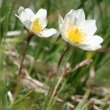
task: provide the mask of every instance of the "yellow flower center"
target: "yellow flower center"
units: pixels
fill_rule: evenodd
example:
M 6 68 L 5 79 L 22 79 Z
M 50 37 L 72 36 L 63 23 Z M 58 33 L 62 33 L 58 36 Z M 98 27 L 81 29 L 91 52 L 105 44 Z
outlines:
M 71 41 L 75 43 L 81 43 L 84 39 L 84 33 L 79 29 L 77 28 L 79 27 L 71 27 L 69 28 L 67 34 L 68 32 L 67 37 L 70 41 Z
M 37 18 L 32 22 L 32 30 L 36 32 L 41 32 L 42 31 L 42 27 L 39 23 L 39 20 L 41 19 Z

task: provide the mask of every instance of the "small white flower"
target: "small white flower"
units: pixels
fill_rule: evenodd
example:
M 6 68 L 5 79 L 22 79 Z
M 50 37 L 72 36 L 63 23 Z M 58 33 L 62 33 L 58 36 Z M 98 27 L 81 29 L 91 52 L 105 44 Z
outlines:
M 46 20 L 47 14 L 47 10 L 45 9 L 39 9 L 37 13 L 35 15 L 32 10 L 28 8 L 24 9 L 25 8 L 21 7 L 18 9 L 18 15 L 15 14 L 24 25 L 27 29 L 31 31 L 40 37 L 49 37 L 57 33 L 56 29 L 53 28 L 49 29 L 45 28 L 47 25 L 47 18 Z
M 95 50 L 101 48 L 101 45 L 100 45 L 103 41 L 103 40 L 100 36 L 96 35 L 93 34 L 95 33 L 97 29 L 96 25 L 96 21 L 94 20 L 85 20 L 85 14 L 83 10 L 84 9 L 73 10 L 73 9 L 68 13 L 67 13 L 64 19 L 60 16 L 59 17 L 59 28 L 63 39 L 67 42 L 74 46 L 76 46 L 82 49 L 90 51 Z

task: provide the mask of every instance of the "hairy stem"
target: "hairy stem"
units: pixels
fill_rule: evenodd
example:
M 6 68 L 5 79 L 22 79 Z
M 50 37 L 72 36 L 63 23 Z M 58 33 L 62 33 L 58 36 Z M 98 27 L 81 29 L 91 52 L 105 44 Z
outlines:
M 55 70 L 51 71 L 47 79 L 48 81 L 50 79 L 58 73 L 59 69 L 63 59 L 65 54 L 68 49 L 68 48 L 67 44 L 62 51 L 59 59 L 58 62 L 57 66 Z
M 62 51 L 62 52 L 57 65 L 57 73 L 59 69 L 63 59 L 66 52 L 68 48 L 68 46 L 66 46 Z
M 24 59 L 25 59 L 26 53 L 29 46 L 30 40 L 32 39 L 33 35 L 34 34 L 28 33 L 28 38 L 27 36 L 25 47 L 24 47 L 22 56 L 19 70 L 18 74 L 21 78 L 23 75 L 22 73 L 24 72 L 22 72 Z

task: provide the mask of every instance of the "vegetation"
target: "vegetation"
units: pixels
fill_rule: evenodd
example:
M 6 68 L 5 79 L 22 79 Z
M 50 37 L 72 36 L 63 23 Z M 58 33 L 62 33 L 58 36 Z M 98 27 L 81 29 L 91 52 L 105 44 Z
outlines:
M 26 0 L 22 1 L 16 0 L 0 0 L 0 110 L 110 110 L 110 53 L 109 55 L 110 49 L 110 10 L 110 0 L 31 0 Z M 104 41 L 102 44 L 102 48 L 98 50 L 92 52 L 88 52 L 72 46 L 67 44 L 66 42 L 62 40 L 61 35 L 58 34 L 48 38 L 42 38 L 35 36 L 31 39 L 21 71 L 23 75 L 18 75 L 21 60 L 24 50 L 23 50 L 26 45 L 27 32 L 20 21 L 15 16 L 20 6 L 27 7 L 31 8 L 35 13 L 41 8 L 47 9 L 48 15 L 48 28 L 53 27 L 58 29 L 58 19 L 59 13 L 63 16 L 72 9 L 76 9 L 83 8 L 88 19 L 91 18 L 96 19 L 97 27 L 98 29 L 96 34 L 97 34 L 103 37 Z M 61 58 L 61 54 L 64 52 L 63 58 L 60 65 L 59 67 L 58 63 Z M 56 72 L 57 66 L 59 68 L 57 74 Z M 67 47 L 66 52 L 65 49 L 66 45 Z

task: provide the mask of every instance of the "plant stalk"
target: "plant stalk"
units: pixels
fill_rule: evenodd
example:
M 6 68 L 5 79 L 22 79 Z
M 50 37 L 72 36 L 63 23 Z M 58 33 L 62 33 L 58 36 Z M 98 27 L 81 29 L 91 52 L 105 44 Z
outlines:
M 24 76 L 23 69 L 23 65 L 26 54 L 27 50 L 28 50 L 29 44 L 34 34 L 29 32 L 28 31 L 28 35 L 26 41 L 25 47 L 24 47 L 22 56 L 19 70 L 18 74 L 21 78 L 22 77 Z

